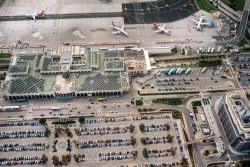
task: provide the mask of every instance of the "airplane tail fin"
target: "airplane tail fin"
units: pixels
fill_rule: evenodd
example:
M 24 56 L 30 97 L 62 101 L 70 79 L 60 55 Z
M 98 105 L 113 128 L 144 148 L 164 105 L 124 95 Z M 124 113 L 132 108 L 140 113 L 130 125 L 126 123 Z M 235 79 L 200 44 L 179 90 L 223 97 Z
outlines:
M 163 29 L 165 29 L 165 23 L 162 28 Z

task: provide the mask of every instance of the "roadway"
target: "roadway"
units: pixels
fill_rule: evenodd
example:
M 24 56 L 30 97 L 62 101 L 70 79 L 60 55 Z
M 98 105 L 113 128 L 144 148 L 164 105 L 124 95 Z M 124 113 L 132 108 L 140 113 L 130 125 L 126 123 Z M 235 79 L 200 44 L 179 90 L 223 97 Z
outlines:
M 37 20 L 48 20 L 63 19 L 67 19 L 84 18 L 97 18 L 114 17 L 123 17 L 124 13 L 120 12 L 110 12 L 108 13 L 81 13 L 63 14 L 46 14 L 46 16 L 44 17 L 36 17 Z M 17 21 L 28 20 L 32 20 L 32 18 L 24 15 L 21 15 L 17 16 L 0 16 L 0 21 Z
M 250 6 L 250 0 L 246 0 L 243 12 L 241 21 L 240 25 L 240 29 L 239 33 L 236 38 L 230 40 L 224 41 L 217 41 L 216 44 L 217 45 L 235 44 L 236 44 L 244 37 L 247 26 L 249 14 Z

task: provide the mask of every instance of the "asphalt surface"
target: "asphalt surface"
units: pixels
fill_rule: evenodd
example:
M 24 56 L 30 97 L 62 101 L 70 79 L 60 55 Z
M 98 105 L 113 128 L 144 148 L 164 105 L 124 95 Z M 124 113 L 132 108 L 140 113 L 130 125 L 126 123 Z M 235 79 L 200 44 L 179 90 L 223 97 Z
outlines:
M 124 17 L 125 24 L 142 24 L 156 22 L 160 23 L 167 22 L 171 22 L 185 18 L 193 14 L 198 11 L 198 9 L 193 0 L 161 0 L 163 1 L 151 2 L 129 3 L 122 4 L 123 8 L 123 12 L 119 12 L 97 13 L 83 13 L 61 14 L 48 14 L 44 17 L 36 18 L 38 20 L 64 19 L 85 18 L 94 18 L 117 17 Z M 31 20 L 33 19 L 21 14 L 20 16 L 0 16 L 0 21 L 14 21 Z
M 66 19 L 83 18 L 97 18 L 114 17 L 123 17 L 123 13 L 119 12 L 110 12 L 108 13 L 81 13 L 63 14 L 48 14 L 44 17 L 37 17 L 36 20 L 43 20 Z M 21 16 L 0 16 L 0 21 L 15 21 L 30 20 L 32 21 L 33 19 L 24 15 L 19 15 Z
M 125 24 L 140 24 L 156 22 L 161 23 L 171 22 L 185 18 L 193 14 L 198 11 L 198 9 L 194 1 L 195 0 L 162 0 L 160 1 L 153 1 L 138 3 L 129 3 L 123 4 L 124 20 Z

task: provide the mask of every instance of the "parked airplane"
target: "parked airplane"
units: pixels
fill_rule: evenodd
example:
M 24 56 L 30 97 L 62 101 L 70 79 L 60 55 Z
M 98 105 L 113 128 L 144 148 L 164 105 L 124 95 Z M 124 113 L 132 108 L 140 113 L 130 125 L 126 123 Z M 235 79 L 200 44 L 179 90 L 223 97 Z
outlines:
M 124 31 L 125 25 L 124 27 L 124 24 L 122 28 L 117 27 L 114 23 L 113 21 L 112 24 L 113 28 L 117 31 L 115 31 L 111 34 L 116 34 L 123 35 L 128 37 L 128 33 Z
M 46 13 L 46 12 L 42 10 L 39 14 L 37 10 L 32 14 L 26 14 L 26 17 L 30 17 L 31 18 L 35 21 L 37 17 L 45 17 Z
M 153 23 L 153 28 L 156 29 L 154 32 L 159 33 L 163 33 L 169 35 L 170 35 L 171 31 L 167 31 L 165 28 L 165 23 L 162 28 L 159 24 L 155 23 Z
M 197 25 L 193 27 L 197 28 L 196 29 L 201 31 L 203 26 L 208 25 L 210 24 L 208 23 L 202 23 L 203 19 L 203 15 L 202 17 L 201 15 L 199 21 L 192 19 L 195 23 Z

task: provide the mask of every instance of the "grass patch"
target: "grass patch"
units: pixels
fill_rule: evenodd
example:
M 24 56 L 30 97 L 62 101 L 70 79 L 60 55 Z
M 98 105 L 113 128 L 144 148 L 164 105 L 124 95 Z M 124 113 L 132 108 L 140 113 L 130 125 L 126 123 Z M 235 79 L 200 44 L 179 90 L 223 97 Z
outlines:
M 177 48 L 172 48 L 171 51 L 173 53 L 177 53 L 178 52 Z
M 221 0 L 222 2 L 226 4 L 230 7 L 237 11 L 243 11 L 245 3 L 246 0 Z
M 212 163 L 207 165 L 207 167 L 223 167 L 225 164 L 225 162 L 221 162 L 219 163 Z
M 199 8 L 205 11 L 210 12 L 212 10 L 216 10 L 216 8 L 210 3 L 206 0 L 196 0 L 197 5 L 198 3 Z
M 172 110 L 172 115 L 173 119 L 182 119 L 182 113 L 178 110 Z
M 199 63 L 199 67 L 206 67 L 217 66 L 222 65 L 222 60 L 212 60 L 206 61 L 208 60 L 200 60 Z
M 0 76 L 0 80 L 5 80 L 5 76 Z
M 9 53 L 0 53 L 0 58 L 10 58 L 12 55 Z
M 194 101 L 190 104 L 192 104 L 192 106 L 202 106 L 202 105 L 201 101 Z
M 141 100 L 136 100 L 136 106 L 142 106 L 143 105 L 143 101 Z
M 176 92 L 162 93 L 142 93 L 139 91 L 138 90 L 138 94 L 142 96 L 158 95 L 162 95 L 177 94 L 194 94 L 201 93 L 197 91 L 189 92 Z
M 153 103 L 161 103 L 169 105 L 181 105 L 183 103 L 183 99 L 179 98 L 168 98 L 164 99 L 157 99 L 155 100 L 154 98 Z
M 246 159 L 248 160 L 242 160 L 238 161 L 235 165 L 237 167 L 249 167 L 250 161 L 250 159 Z

